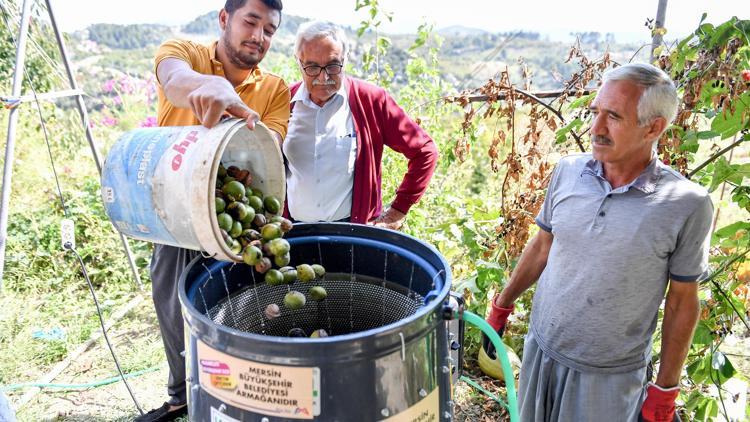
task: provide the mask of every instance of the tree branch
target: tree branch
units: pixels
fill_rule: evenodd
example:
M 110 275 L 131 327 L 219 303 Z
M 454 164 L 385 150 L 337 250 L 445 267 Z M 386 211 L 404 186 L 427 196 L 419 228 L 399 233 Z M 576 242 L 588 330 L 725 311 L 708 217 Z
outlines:
M 516 89 L 516 91 L 531 99 L 535 101 L 552 112 L 560 119 L 563 124 L 566 124 L 566 120 L 559 111 L 555 109 L 550 105 L 542 101 L 540 96 L 532 93 L 529 93 L 519 89 Z M 579 148 L 581 152 L 585 152 L 585 148 L 578 134 L 571 130 L 569 133 L 574 137 Z M 588 90 L 584 90 L 584 95 L 587 95 L 592 91 Z
M 518 88 L 514 88 L 515 91 L 520 92 L 531 98 L 533 96 L 538 102 L 540 98 L 556 98 L 561 96 L 564 94 L 572 95 L 578 93 L 579 91 L 575 89 L 563 90 L 541 91 L 532 93 L 528 93 Z M 471 102 L 482 102 L 487 101 L 491 98 L 486 95 L 473 95 L 466 98 Z M 494 99 L 504 100 L 506 96 L 504 93 L 499 93 Z M 585 89 L 581 91 L 583 95 L 587 95 L 594 91 L 594 89 Z M 447 96 L 446 98 L 455 98 L 461 96 Z
M 747 134 L 745 134 L 737 141 L 722 149 L 710 157 L 696 168 L 688 173 L 687 177 L 688 179 L 692 178 L 695 174 L 720 157 L 740 144 L 745 141 L 750 140 L 750 136 Z

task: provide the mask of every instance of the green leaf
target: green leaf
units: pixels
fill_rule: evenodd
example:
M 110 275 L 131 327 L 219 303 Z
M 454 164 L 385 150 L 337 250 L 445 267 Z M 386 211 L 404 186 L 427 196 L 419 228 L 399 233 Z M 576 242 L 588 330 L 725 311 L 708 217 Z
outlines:
M 712 398 L 703 397 L 700 401 L 696 409 L 694 416 L 696 421 L 707 421 L 714 420 L 718 415 L 718 404 L 716 400 Z
M 725 180 L 738 185 L 742 183 L 743 178 L 750 175 L 750 166 L 744 165 L 731 165 L 725 157 L 721 157 L 714 162 L 714 171 L 709 191 L 712 192 Z
M 714 170 L 710 187 L 709 188 L 709 192 L 713 192 L 717 187 L 731 175 L 732 169 L 727 160 L 723 156 L 714 162 Z
M 707 397 L 698 390 L 693 390 L 689 396 L 685 401 L 686 404 L 685 409 L 689 414 L 693 413 L 701 404 Z
M 678 45 L 677 48 L 678 51 L 683 49 L 695 36 L 695 34 L 691 34 L 682 40 L 681 40 Z
M 390 38 L 384 37 L 379 37 L 377 41 L 377 44 L 381 51 L 386 49 L 391 46 L 391 42 Z
M 681 151 L 685 151 L 694 153 L 698 151 L 700 145 L 698 139 L 697 133 L 693 130 L 688 130 L 684 136 L 680 145 Z
M 487 291 L 489 287 L 494 286 L 501 287 L 505 283 L 501 283 L 504 278 L 504 273 L 502 269 L 494 268 L 487 266 L 478 266 L 477 271 L 476 286 L 483 291 Z
M 368 22 L 364 21 L 363 20 L 360 24 L 360 26 L 357 30 L 357 36 L 361 38 L 369 26 Z
M 739 221 L 724 227 L 714 232 L 714 236 L 717 240 L 720 239 L 724 239 L 733 237 L 737 232 L 741 230 L 750 231 L 750 223 L 741 221 Z
M 730 39 L 738 35 L 735 27 L 736 19 L 737 18 L 733 18 L 728 21 L 723 23 L 717 27 L 715 31 L 710 40 L 709 45 L 714 46 L 722 45 L 726 45 Z
M 693 337 L 692 344 L 697 345 L 707 345 L 712 343 L 713 337 L 710 329 L 704 321 L 701 321 L 697 326 Z
M 702 140 L 711 139 L 716 137 L 720 135 L 719 133 L 712 131 L 699 131 L 701 132 L 697 132 L 697 138 Z
M 713 354 L 711 361 L 711 366 L 714 371 L 716 371 L 714 375 L 720 385 L 733 377 L 737 373 L 731 362 L 725 354 L 718 351 Z
M 703 23 L 699 25 L 699 27 L 695 32 L 695 34 L 699 36 L 699 37 L 703 42 L 706 38 L 710 38 L 710 37 L 714 32 L 714 27 L 712 24 L 708 23 Z
M 687 369 L 687 373 L 690 378 L 694 383 L 698 384 L 702 383 L 709 378 L 710 364 L 710 356 L 706 356 L 695 360 L 688 365 Z
M 556 144 L 560 144 L 566 142 L 568 133 L 579 130 L 581 126 L 585 123 L 579 118 L 577 118 L 556 131 Z
M 731 104 L 734 108 L 733 112 L 730 111 L 731 107 L 727 107 L 724 111 L 717 113 L 711 123 L 711 129 L 712 131 L 720 134 L 722 139 L 728 138 L 734 135 L 745 127 L 747 123 L 743 118 L 745 111 L 750 103 L 750 92 L 746 92 L 734 100 Z
M 736 203 L 740 208 L 744 209 L 750 213 L 750 186 L 737 186 L 732 192 L 732 201 Z
M 583 106 L 587 106 L 596 96 L 596 91 L 580 97 L 571 102 L 568 106 L 568 110 L 580 108 Z
M 473 276 L 456 281 L 453 286 L 453 290 L 460 292 L 467 290 L 473 294 L 477 294 L 482 292 L 477 286 L 477 276 Z

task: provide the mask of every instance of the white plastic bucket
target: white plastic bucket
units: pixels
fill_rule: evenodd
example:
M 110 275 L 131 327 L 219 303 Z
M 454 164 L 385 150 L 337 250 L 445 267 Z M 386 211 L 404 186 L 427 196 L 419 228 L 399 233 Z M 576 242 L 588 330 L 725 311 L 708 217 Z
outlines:
M 102 199 L 108 216 L 118 231 L 131 238 L 203 251 L 216 259 L 227 261 L 240 261 L 241 257 L 234 255 L 226 245 L 217 222 L 214 201 L 217 172 L 220 163 L 250 170 L 253 177 L 252 186 L 283 201 L 285 197 L 285 174 L 281 152 L 278 144 L 265 125 L 257 124 L 254 130 L 247 129 L 244 120 L 233 119 L 225 121 L 210 129 L 200 126 L 145 128 L 134 130 L 122 135 L 107 155 L 102 172 Z

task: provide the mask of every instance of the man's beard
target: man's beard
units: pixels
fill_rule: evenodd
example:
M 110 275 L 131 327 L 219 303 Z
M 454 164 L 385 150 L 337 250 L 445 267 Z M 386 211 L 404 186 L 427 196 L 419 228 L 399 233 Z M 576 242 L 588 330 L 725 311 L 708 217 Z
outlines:
M 244 53 L 233 47 L 229 38 L 228 33 L 230 32 L 230 28 L 228 25 L 226 30 L 227 34 L 223 38 L 223 43 L 228 55 L 228 57 L 232 64 L 241 69 L 249 70 L 257 66 L 262 59 L 264 51 L 265 51 L 262 45 L 258 43 L 252 43 L 258 48 L 257 59 L 255 55 L 248 53 Z M 251 43 L 248 40 L 247 43 Z

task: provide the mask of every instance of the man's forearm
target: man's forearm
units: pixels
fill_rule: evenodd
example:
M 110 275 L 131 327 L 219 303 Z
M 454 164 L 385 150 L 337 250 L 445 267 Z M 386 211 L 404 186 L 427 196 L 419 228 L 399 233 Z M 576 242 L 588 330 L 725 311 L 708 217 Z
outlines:
M 189 99 L 189 94 L 205 83 L 206 79 L 214 76 L 197 74 L 199 73 L 183 70 L 170 72 L 162 83 L 165 95 L 168 101 L 178 108 L 192 108 Z
M 662 387 L 672 387 L 678 384 L 683 366 L 691 343 L 694 330 L 700 311 L 697 294 L 683 295 L 673 295 L 673 286 L 670 286 L 670 291 L 667 296 L 662 327 L 662 341 L 660 361 L 656 384 Z
M 408 213 L 409 209 L 419 200 L 426 190 L 435 170 L 437 164 L 438 154 L 437 148 L 432 140 L 423 145 L 413 157 L 409 158 L 407 171 L 402 180 L 397 190 L 395 198 L 391 206 L 404 214 Z
M 177 107 L 182 108 L 191 108 L 190 98 L 190 94 L 202 87 L 208 85 L 215 89 L 221 89 L 234 91 L 229 81 L 222 77 L 213 75 L 207 75 L 196 72 L 187 63 L 180 59 L 174 58 L 167 58 L 159 63 L 156 72 L 165 94 L 168 101 Z
M 541 229 L 524 250 L 519 260 L 518 264 L 514 270 L 509 281 L 501 293 L 494 300 L 495 305 L 506 308 L 510 307 L 519 296 L 536 282 L 542 273 L 546 265 L 553 238 L 552 234 Z

